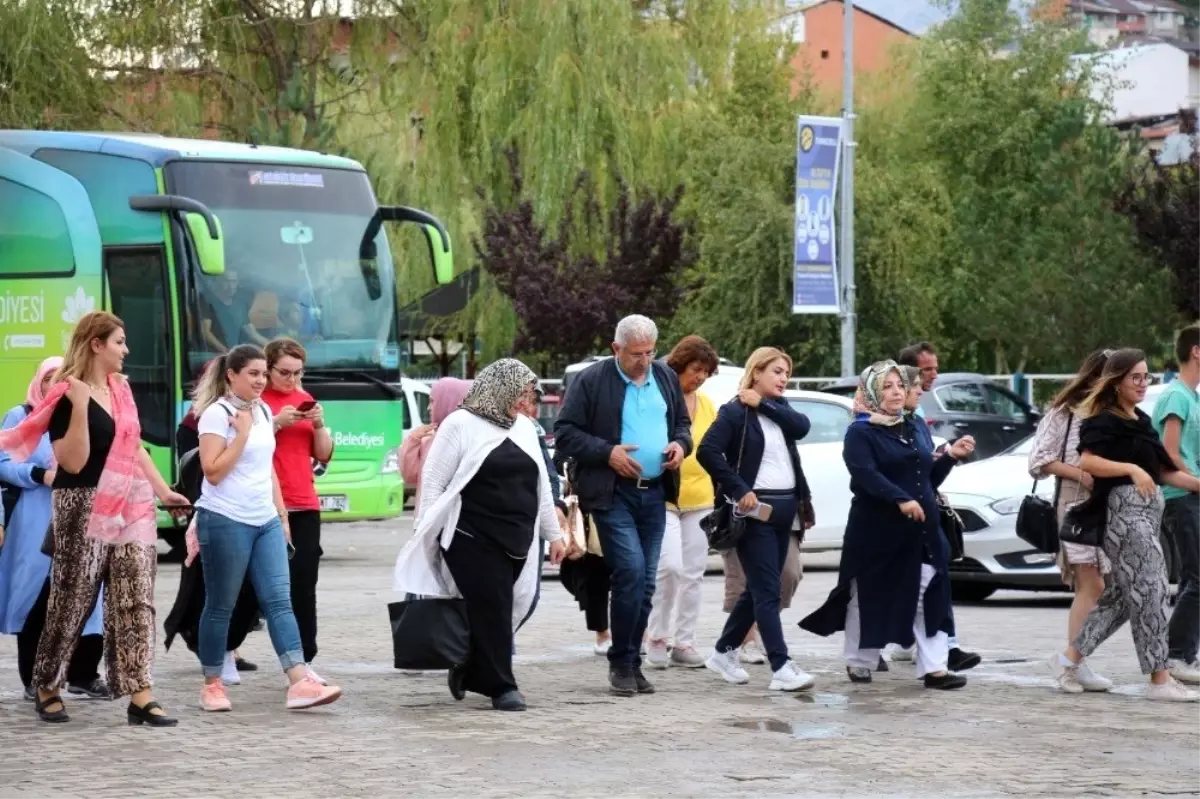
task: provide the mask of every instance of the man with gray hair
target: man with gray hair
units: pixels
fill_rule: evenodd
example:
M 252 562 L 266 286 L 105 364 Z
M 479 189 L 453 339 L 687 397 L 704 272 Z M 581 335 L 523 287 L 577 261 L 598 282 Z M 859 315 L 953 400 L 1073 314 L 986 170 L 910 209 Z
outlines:
M 692 448 L 691 423 L 677 374 L 671 368 L 655 360 L 658 331 L 654 322 L 643 315 L 630 315 L 619 321 L 612 346 L 615 357 L 598 362 L 580 373 L 568 391 L 555 424 L 556 452 L 576 460 L 576 491 L 582 511 L 592 515 L 605 560 L 611 571 L 611 647 L 608 652 L 610 691 L 621 696 L 655 692 L 653 686 L 642 673 L 640 649 L 651 610 L 665 521 L 666 503 L 678 501 L 680 465 Z

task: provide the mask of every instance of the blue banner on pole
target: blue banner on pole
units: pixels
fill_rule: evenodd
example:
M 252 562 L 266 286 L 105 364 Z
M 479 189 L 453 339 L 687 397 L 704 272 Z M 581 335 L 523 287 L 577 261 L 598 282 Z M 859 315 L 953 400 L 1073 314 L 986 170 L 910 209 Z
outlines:
M 835 202 L 842 141 L 842 122 L 841 118 L 800 116 L 798 120 L 795 200 L 793 313 L 840 313 L 840 284 L 836 257 Z

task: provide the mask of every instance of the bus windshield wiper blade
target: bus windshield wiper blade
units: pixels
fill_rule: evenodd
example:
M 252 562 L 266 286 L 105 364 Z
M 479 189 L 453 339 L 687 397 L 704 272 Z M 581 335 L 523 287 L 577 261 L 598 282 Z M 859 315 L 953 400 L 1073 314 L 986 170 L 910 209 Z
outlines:
M 373 384 L 381 388 L 386 396 L 393 399 L 403 397 L 403 391 L 367 372 L 358 370 L 345 370 L 322 368 L 305 368 L 305 376 L 312 375 L 318 378 L 329 378 L 343 380 L 357 378 Z

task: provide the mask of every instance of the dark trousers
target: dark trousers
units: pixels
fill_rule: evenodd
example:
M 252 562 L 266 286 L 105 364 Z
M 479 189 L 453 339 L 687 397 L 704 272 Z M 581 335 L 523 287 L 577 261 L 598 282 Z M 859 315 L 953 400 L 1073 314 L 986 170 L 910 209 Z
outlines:
M 611 571 L 611 624 L 612 644 L 608 654 L 609 663 L 614 666 L 641 667 L 640 647 L 651 611 L 665 522 L 666 507 L 661 482 L 640 490 L 630 481 L 618 479 L 610 509 L 593 512 L 604 557 Z
M 610 570 L 603 557 L 588 553 L 582 558 L 586 574 L 585 585 L 586 596 L 585 617 L 587 629 L 593 632 L 608 632 L 609 626 Z
M 444 554 L 445 563 L 465 601 L 470 627 L 470 656 L 463 668 L 465 690 L 493 698 L 518 688 L 512 670 L 513 644 L 513 593 L 514 585 L 525 563 L 525 558 L 514 559 L 497 545 L 485 539 L 467 535 L 460 531 L 455 534 L 450 547 Z
M 1164 525 L 1178 557 L 1179 584 L 1175 607 L 1170 619 L 1168 632 L 1169 658 L 1192 662 L 1196 660 L 1200 642 L 1200 495 L 1191 493 L 1186 496 L 1167 500 L 1164 515 Z
M 288 519 L 295 553 L 289 562 L 293 611 L 300 633 L 304 659 L 310 664 L 317 656 L 317 589 L 319 562 L 323 552 L 320 545 L 320 512 L 314 510 L 288 511 Z
M 781 596 L 781 571 L 787 557 L 792 524 L 796 516 L 797 505 L 794 497 L 759 493 L 760 500 L 772 506 L 773 510 L 769 522 L 747 519 L 746 530 L 735 547 L 746 579 L 746 588 L 733 607 L 716 646 L 717 652 L 725 652 L 740 647 L 753 626 L 757 625 L 772 670 L 781 669 L 789 658 L 780 618 Z
M 51 583 L 47 578 L 38 597 L 26 618 L 23 628 L 17 635 L 18 671 L 23 686 L 31 686 L 38 644 L 45 622 Z M 99 677 L 99 665 L 103 656 L 103 634 L 81 635 L 70 660 L 67 672 L 68 685 L 89 686 Z

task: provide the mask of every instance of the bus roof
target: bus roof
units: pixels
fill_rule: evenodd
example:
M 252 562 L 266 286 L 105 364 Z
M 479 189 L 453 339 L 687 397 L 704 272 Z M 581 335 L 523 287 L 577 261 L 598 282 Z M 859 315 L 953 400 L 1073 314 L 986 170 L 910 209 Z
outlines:
M 164 137 L 156 134 L 99 132 L 71 132 L 24 130 L 0 130 L 0 147 L 5 147 L 31 156 L 40 149 L 57 149 L 108 154 L 146 161 L 156 169 L 173 160 L 207 160 L 306 166 L 365 171 L 359 163 L 348 158 L 297 149 L 207 140 Z

